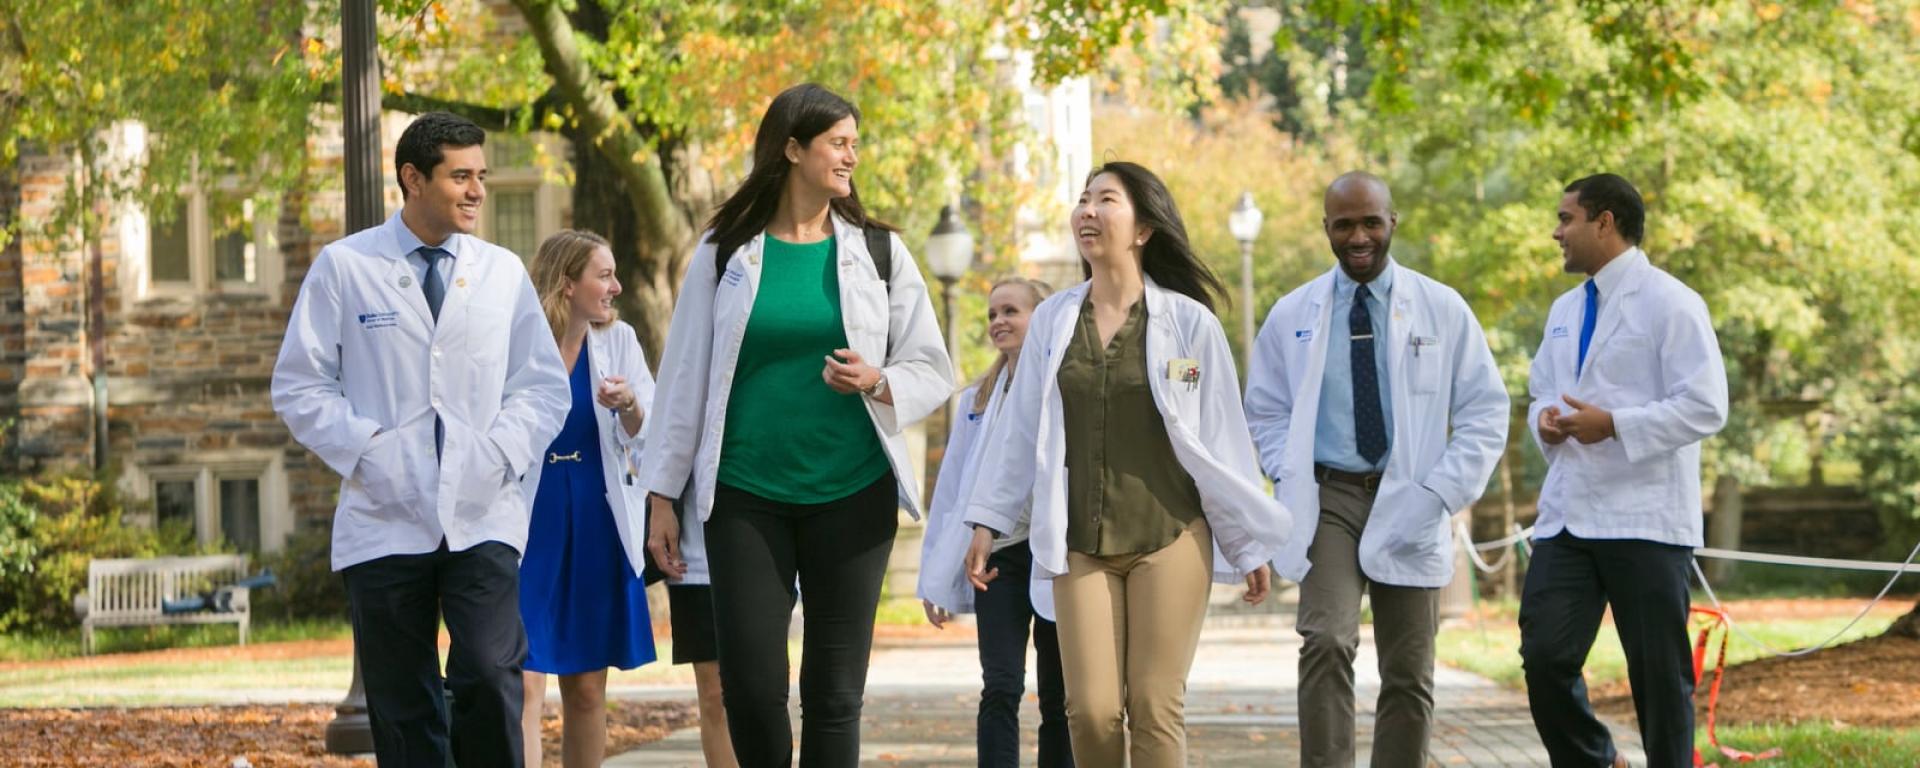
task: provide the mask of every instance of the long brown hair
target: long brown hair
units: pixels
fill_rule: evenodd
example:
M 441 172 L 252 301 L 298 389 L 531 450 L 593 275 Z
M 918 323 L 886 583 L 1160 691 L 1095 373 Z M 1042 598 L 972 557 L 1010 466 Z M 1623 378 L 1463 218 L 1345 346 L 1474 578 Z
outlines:
M 716 249 L 716 282 L 734 251 L 765 230 L 775 214 L 792 164 L 784 154 L 789 138 L 804 146 L 848 116 L 860 123 L 860 112 L 852 102 L 815 83 L 804 83 L 788 88 L 773 99 L 756 130 L 752 168 L 738 189 L 721 204 L 708 223 Z M 875 227 L 895 231 L 892 226 L 869 216 L 860 201 L 856 186 L 849 180 L 849 195 L 829 201 L 831 210 L 857 228 Z
M 541 243 L 530 266 L 530 276 L 545 316 L 557 343 L 571 322 L 572 307 L 566 293 L 567 286 L 581 278 L 595 251 L 600 248 L 611 248 L 605 237 L 589 231 L 567 229 L 555 233 Z M 593 327 L 601 328 L 612 323 L 592 323 Z
M 977 415 L 983 412 L 990 400 L 993 388 L 1001 373 L 1013 367 L 1014 361 L 1003 350 L 976 383 L 978 388 L 972 403 L 970 413 Z M 1052 293 L 1052 287 L 1044 281 L 1021 277 L 1007 277 L 994 282 L 989 292 L 989 302 L 992 292 L 1004 286 L 1018 286 L 1026 288 L 1032 295 L 1033 303 L 1028 308 L 1029 312 Z

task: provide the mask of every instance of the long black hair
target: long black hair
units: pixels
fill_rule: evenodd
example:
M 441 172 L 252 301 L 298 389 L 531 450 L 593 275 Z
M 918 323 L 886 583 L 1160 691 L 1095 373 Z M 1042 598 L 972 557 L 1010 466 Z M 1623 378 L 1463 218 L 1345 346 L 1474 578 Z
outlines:
M 1226 287 L 1212 271 L 1193 251 L 1181 217 L 1167 187 L 1155 174 L 1139 164 L 1123 161 L 1110 161 L 1093 169 L 1086 178 L 1086 185 L 1102 174 L 1113 174 L 1120 182 L 1132 203 L 1136 224 L 1152 230 L 1152 234 L 1142 248 L 1140 269 L 1160 286 L 1191 298 L 1212 311 L 1216 311 L 1215 302 L 1230 303 Z M 1092 274 L 1091 264 L 1082 259 L 1083 276 L 1090 278 Z
M 783 152 L 789 138 L 804 146 L 842 120 L 851 117 L 858 123 L 861 114 L 854 104 L 818 84 L 806 83 L 788 88 L 773 99 L 756 131 L 752 169 L 739 188 L 720 206 L 708 224 L 718 248 L 716 255 L 716 274 L 723 272 L 733 252 L 765 230 L 776 212 L 792 165 Z M 829 201 L 832 211 L 859 228 L 876 227 L 897 232 L 894 227 L 868 217 L 850 180 L 850 195 Z

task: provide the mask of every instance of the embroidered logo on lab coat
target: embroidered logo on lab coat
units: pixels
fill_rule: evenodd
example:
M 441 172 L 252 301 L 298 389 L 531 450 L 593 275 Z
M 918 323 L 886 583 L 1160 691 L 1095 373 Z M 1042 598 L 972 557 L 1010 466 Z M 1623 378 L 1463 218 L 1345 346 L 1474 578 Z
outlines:
M 397 326 L 399 313 L 395 311 L 385 311 L 381 312 L 361 313 L 356 317 L 364 330 L 372 330 L 393 327 Z

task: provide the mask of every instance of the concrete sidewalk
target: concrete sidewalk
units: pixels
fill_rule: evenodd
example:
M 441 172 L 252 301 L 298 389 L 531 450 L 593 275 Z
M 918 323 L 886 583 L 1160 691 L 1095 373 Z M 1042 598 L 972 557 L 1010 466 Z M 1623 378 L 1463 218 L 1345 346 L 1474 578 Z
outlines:
M 1201 768 L 1296 766 L 1298 753 L 1295 687 L 1300 643 L 1289 616 L 1223 617 L 1208 620 L 1190 679 L 1187 712 L 1191 765 Z M 862 762 L 891 765 L 959 767 L 975 765 L 974 720 L 980 679 L 976 651 L 969 638 L 966 642 L 920 643 L 875 649 L 864 718 Z M 1548 766 L 1522 695 L 1473 674 L 1442 666 L 1436 672 L 1436 722 L 1431 748 L 1432 763 L 1443 766 Z M 605 765 L 632 768 L 703 765 L 697 729 L 685 729 L 661 741 L 610 759 Z M 1365 765 L 1372 740 L 1373 703 L 1379 684 L 1370 633 L 1364 636 L 1356 666 L 1360 763 Z M 1027 728 L 1026 758 L 1033 759 L 1033 734 L 1038 722 L 1031 672 L 1021 721 Z M 1623 751 L 1635 765 L 1645 764 L 1636 732 L 1615 722 L 1613 729 Z M 611 696 L 692 697 L 691 689 L 616 689 Z M 795 692 L 794 725 L 797 737 L 800 723 Z

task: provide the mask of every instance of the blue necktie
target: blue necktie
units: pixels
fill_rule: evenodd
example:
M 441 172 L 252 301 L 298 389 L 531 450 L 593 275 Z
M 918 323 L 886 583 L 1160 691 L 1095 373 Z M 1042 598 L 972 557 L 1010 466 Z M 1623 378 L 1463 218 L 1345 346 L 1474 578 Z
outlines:
M 445 297 L 445 285 L 437 265 L 440 258 L 450 258 L 451 254 L 443 249 L 430 246 L 423 246 L 416 251 L 427 262 L 427 271 L 422 283 L 423 292 L 436 323 Z
M 1596 327 L 1598 304 L 1598 294 L 1597 287 L 1593 280 L 1589 279 L 1585 284 L 1585 301 L 1576 368 L 1576 378 L 1582 372 L 1592 336 Z
M 425 277 L 422 281 L 422 287 L 427 303 L 436 323 L 445 297 L 445 285 L 437 265 L 441 258 L 449 258 L 453 255 L 443 249 L 430 246 L 423 246 L 415 251 L 421 255 L 428 265 Z M 436 448 L 436 460 L 442 456 L 444 442 L 444 424 L 436 412 L 435 426 Z
M 1371 294 L 1365 284 L 1357 287 L 1349 320 L 1351 342 L 1350 357 L 1354 412 L 1356 447 L 1361 457 L 1371 464 L 1377 465 L 1387 451 L 1387 440 L 1374 350 L 1375 343 L 1367 301 Z

